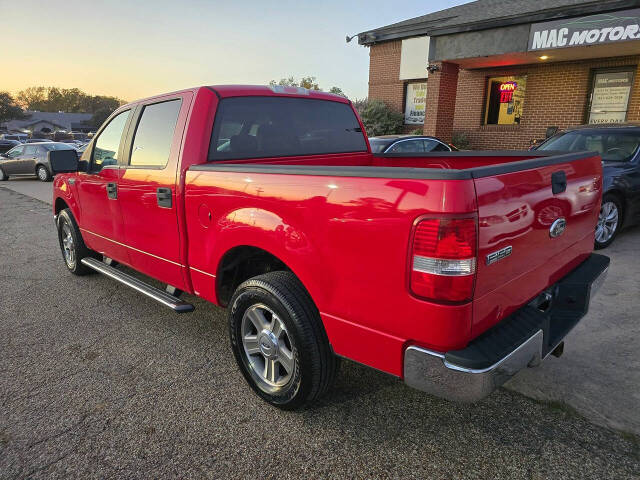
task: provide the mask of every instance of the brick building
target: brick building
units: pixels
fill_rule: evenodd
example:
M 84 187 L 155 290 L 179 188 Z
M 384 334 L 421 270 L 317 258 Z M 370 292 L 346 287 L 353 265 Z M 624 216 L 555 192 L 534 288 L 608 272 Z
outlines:
M 369 98 L 383 100 L 394 109 L 405 113 L 405 132 L 419 129 L 448 141 L 455 137 L 468 139 L 470 149 L 526 149 L 532 140 L 544 138 L 549 127 L 561 128 L 586 123 L 608 123 L 640 120 L 640 10 L 638 1 L 614 0 L 585 1 L 577 0 L 479 0 L 474 2 L 358 34 L 358 42 L 370 48 Z

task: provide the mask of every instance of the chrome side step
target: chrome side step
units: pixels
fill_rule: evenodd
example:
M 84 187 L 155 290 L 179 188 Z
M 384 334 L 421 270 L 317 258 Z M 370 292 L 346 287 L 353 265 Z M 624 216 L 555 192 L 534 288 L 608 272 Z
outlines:
M 86 257 L 81 260 L 83 264 L 102 274 L 123 284 L 145 295 L 170 308 L 177 313 L 184 313 L 193 311 L 195 308 L 192 304 L 185 302 L 175 296 L 148 284 L 99 260 L 90 257 Z

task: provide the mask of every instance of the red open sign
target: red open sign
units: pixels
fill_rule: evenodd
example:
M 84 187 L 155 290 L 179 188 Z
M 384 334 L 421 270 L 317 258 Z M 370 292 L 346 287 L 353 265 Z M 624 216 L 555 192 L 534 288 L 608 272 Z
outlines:
M 513 93 L 517 88 L 517 82 L 513 81 L 509 81 L 501 84 L 499 88 L 500 92 L 500 103 L 508 103 L 512 101 L 513 97 Z

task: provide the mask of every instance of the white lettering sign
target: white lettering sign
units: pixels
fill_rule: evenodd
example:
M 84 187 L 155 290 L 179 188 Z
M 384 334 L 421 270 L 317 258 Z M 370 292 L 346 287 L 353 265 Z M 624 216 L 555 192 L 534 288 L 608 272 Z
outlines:
M 640 39 L 640 8 L 601 15 L 594 15 L 585 17 L 540 23 L 531 25 L 529 38 L 528 51 L 542 50 L 587 45 L 599 44 Z

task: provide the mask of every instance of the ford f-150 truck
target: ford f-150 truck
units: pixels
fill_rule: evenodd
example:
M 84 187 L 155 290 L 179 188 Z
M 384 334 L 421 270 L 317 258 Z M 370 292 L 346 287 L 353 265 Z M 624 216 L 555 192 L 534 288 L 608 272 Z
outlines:
M 560 355 L 566 335 L 586 313 L 591 298 L 605 277 L 610 259 L 592 252 L 601 196 L 601 160 L 595 153 L 513 152 L 438 152 L 421 155 L 372 154 L 361 121 L 348 99 L 325 93 L 285 87 L 223 86 L 196 88 L 142 100 L 117 109 L 101 127 L 79 160 L 74 151 L 52 151 L 49 159 L 55 174 L 53 208 L 65 267 L 79 276 L 96 270 L 181 313 L 194 310 L 182 294 L 195 295 L 228 309 L 231 345 L 240 370 L 255 392 L 272 404 L 289 410 L 314 400 L 329 388 L 342 356 L 399 377 L 412 387 L 452 400 L 473 401 L 481 399 L 521 369 L 535 365 L 550 354 Z

